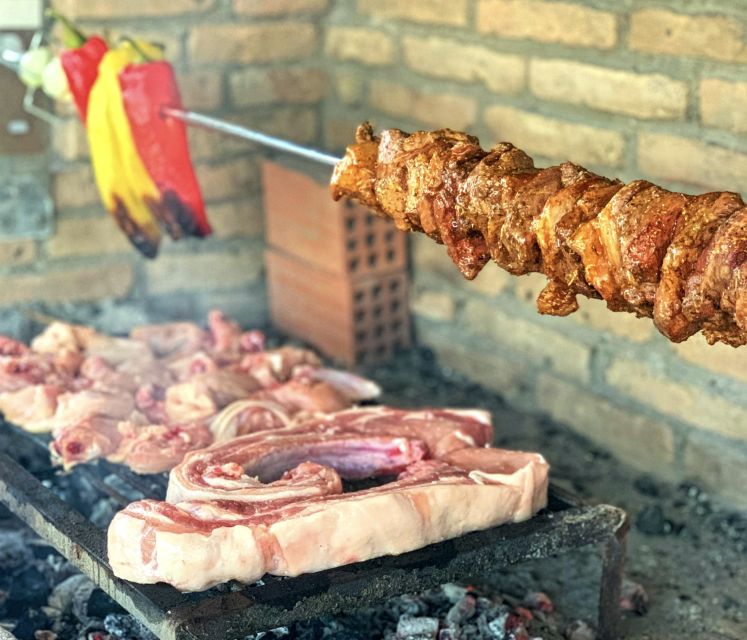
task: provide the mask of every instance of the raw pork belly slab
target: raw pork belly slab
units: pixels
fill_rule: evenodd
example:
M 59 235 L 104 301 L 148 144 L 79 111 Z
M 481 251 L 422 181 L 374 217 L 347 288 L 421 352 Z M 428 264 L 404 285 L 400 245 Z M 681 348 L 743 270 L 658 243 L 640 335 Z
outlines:
M 133 503 L 115 516 L 108 531 L 109 561 L 116 576 L 141 583 L 167 582 L 184 591 L 198 591 L 231 579 L 253 583 L 265 574 L 294 576 L 386 555 L 396 555 L 472 531 L 527 519 L 547 504 L 548 465 L 541 455 L 488 448 L 493 432 L 486 412 L 448 409 L 408 411 L 379 407 L 351 410 L 267 432 L 254 433 L 189 454 L 171 473 L 166 502 L 147 500 Z M 397 473 L 396 481 L 354 493 L 342 493 L 342 480 Z

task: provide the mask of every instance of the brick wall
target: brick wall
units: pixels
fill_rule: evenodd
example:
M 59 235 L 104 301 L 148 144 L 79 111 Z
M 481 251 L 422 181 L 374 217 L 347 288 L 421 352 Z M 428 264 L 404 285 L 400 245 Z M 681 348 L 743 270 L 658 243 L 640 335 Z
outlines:
M 747 9 L 727 0 L 659 1 L 652 9 L 632 0 L 157 0 L 112 3 L 95 0 L 56 0 L 60 9 L 77 16 L 83 26 L 150 35 L 166 44 L 189 106 L 300 141 L 341 152 L 359 121 L 370 118 L 379 127 L 455 127 L 477 134 L 486 147 L 504 138 L 529 151 L 540 165 L 570 158 L 602 174 L 630 179 L 644 176 L 689 192 L 719 187 L 747 193 L 746 41 Z M 699 336 L 679 346 L 666 342 L 647 321 L 607 311 L 599 301 L 583 301 L 581 311 L 565 319 L 538 316 L 533 301 L 541 282 L 535 277 L 512 278 L 491 265 L 472 283 L 462 281 L 440 247 L 422 237 L 412 238 L 416 338 L 435 349 L 444 365 L 461 370 L 501 392 L 512 404 L 562 420 L 642 469 L 675 478 L 693 478 L 744 504 L 747 462 L 747 348 L 707 347 Z M 70 115 L 55 131 L 51 164 L 57 211 L 57 233 L 47 242 L 20 239 L 0 244 L 0 329 L 18 326 L 24 307 L 45 303 L 70 315 L 89 307 L 113 326 L 130 323 L 134 317 L 199 317 L 209 305 L 221 306 L 247 323 L 264 322 L 266 306 L 261 262 L 262 232 L 258 158 L 266 152 L 205 132 L 193 131 L 191 142 L 216 233 L 210 240 L 166 244 L 158 261 L 146 262 L 132 252 L 103 214 L 92 183 L 82 131 Z
M 687 192 L 727 188 L 747 195 L 747 84 L 743 70 L 747 55 L 747 9 L 726 0 L 682 3 L 664 0 L 647 9 L 642 2 L 603 0 L 556 1 L 532 0 L 359 0 L 335 3 L 326 20 L 325 43 L 331 86 L 324 107 L 323 135 L 327 148 L 341 150 L 359 120 L 371 118 L 377 127 L 398 126 L 406 129 L 444 127 L 463 129 L 480 137 L 484 147 L 505 139 L 533 154 L 539 165 L 570 159 L 606 175 L 628 179 L 644 177 Z M 658 334 L 650 321 L 609 312 L 601 301 L 582 300 L 581 311 L 567 318 L 540 317 L 533 303 L 544 278 L 536 276 L 514 278 L 490 264 L 473 283 L 463 282 L 441 248 L 422 236 L 412 238 L 414 281 L 413 309 L 418 340 L 433 347 L 442 363 L 481 380 L 519 407 L 552 416 L 616 452 L 638 468 L 674 478 L 692 478 L 744 504 L 747 478 L 747 348 L 708 347 L 700 336 L 675 346 Z
M 103 210 L 92 176 L 85 133 L 71 107 L 61 109 L 64 120 L 51 131 L 49 165 L 55 208 L 55 232 L 46 242 L 23 238 L 0 242 L 0 330 L 22 335 L 33 328 L 28 320 L 33 310 L 93 322 L 112 330 L 122 330 L 135 322 L 173 318 L 203 319 L 206 309 L 218 306 L 250 326 L 267 323 L 267 305 L 263 275 L 262 205 L 259 170 L 260 150 L 251 145 L 210 132 L 190 129 L 191 149 L 215 233 L 210 239 L 172 242 L 165 238 L 156 261 L 143 260 L 132 248 Z M 113 39 L 124 32 L 161 42 L 176 69 L 185 104 L 196 110 L 250 125 L 262 130 L 311 144 L 318 144 L 319 102 L 327 88 L 326 75 L 319 63 L 321 40 L 319 21 L 327 0 L 161 0 L 118 2 L 91 0 L 55 0 L 55 6 L 90 32 L 106 30 Z

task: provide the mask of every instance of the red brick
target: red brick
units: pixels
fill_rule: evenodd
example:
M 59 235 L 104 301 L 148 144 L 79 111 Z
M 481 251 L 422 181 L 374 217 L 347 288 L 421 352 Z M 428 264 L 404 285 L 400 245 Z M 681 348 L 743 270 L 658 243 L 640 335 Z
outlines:
M 539 0 L 478 0 L 476 18 L 478 31 L 484 33 L 492 33 L 509 38 L 526 39 L 583 47 L 591 47 L 599 49 L 611 49 L 617 42 L 617 17 L 614 13 L 598 10 L 567 2 L 550 2 Z
M 686 84 L 661 74 L 645 74 L 564 60 L 533 59 L 530 64 L 530 86 L 533 93 L 541 99 L 559 101 L 612 113 L 622 114 L 644 119 L 680 119 L 684 117 L 688 101 Z
M 525 60 L 521 56 L 496 52 L 486 47 L 467 45 L 457 41 L 435 37 L 420 38 L 406 36 L 403 40 L 404 59 L 409 67 L 424 75 L 440 78 L 452 79 L 464 82 L 479 82 L 495 93 L 517 94 L 525 87 Z
M 464 26 L 467 22 L 468 0 L 358 0 L 357 7 L 360 13 L 368 14 L 383 20 L 402 19 L 425 24 L 440 24 L 456 26 Z
M 629 46 L 633 49 L 650 53 L 677 56 L 696 56 L 732 62 L 747 62 L 747 49 L 745 45 L 745 31 L 742 22 L 732 17 L 701 14 L 689 15 L 656 8 L 646 8 L 634 12 L 630 17 Z
M 216 0 L 169 0 L 168 2 L 148 0 L 129 0 L 125 2 L 103 2 L 99 0 L 56 0 L 55 5 L 56 9 L 68 17 L 81 18 L 120 18 L 162 16 L 177 16 L 191 13 L 204 12 L 212 8 Z
M 407 292 L 407 275 L 403 269 L 373 275 L 353 276 L 334 273 L 272 248 L 265 255 L 271 314 L 274 325 L 318 348 L 322 353 L 350 364 L 377 361 L 391 357 L 396 350 L 408 346 L 410 337 Z
M 395 58 L 395 47 L 394 40 L 384 33 L 369 28 L 333 26 L 328 28 L 326 34 L 325 50 L 327 54 L 340 60 L 354 61 L 369 65 L 385 65 L 393 63 Z
M 96 204 L 100 202 L 99 194 L 95 182 L 90 164 L 85 164 L 72 167 L 54 175 L 52 190 L 54 200 L 57 208 L 68 208 L 81 207 Z
M 74 256 L 85 256 L 129 252 L 133 247 L 109 215 L 102 215 L 97 217 L 65 218 L 57 221 L 55 233 L 46 244 L 47 255 L 54 258 Z
M 208 63 L 223 63 L 228 62 L 251 63 L 301 59 L 313 54 L 317 45 L 317 31 L 313 24 L 290 22 L 270 22 L 247 24 L 199 24 L 191 29 L 189 41 L 189 56 L 195 61 Z
M 52 302 L 67 302 L 97 300 L 107 298 L 123 298 L 130 292 L 134 279 L 132 265 L 122 262 L 117 262 L 74 268 L 62 268 L 56 265 L 50 267 L 49 271 L 0 276 L 0 305 L 37 301 Z
M 688 183 L 709 189 L 747 192 L 747 154 L 699 140 L 666 134 L 640 132 L 638 138 L 638 167 L 649 177 Z
M 229 81 L 232 103 L 237 106 L 248 106 L 258 104 L 285 103 L 314 103 L 319 101 L 326 93 L 328 82 L 325 72 L 317 68 L 297 68 L 259 69 L 247 68 L 231 74 Z
M 235 252 L 224 251 L 220 253 L 196 253 L 162 255 L 156 260 L 148 262 L 145 266 L 148 293 L 157 295 L 174 292 L 186 292 L 227 289 L 235 288 L 248 285 L 257 281 L 262 273 L 262 260 L 260 250 L 254 247 L 245 247 Z
M 328 5 L 328 0 L 233 0 L 233 7 L 235 12 L 242 15 L 259 16 L 290 15 L 310 13 L 318 13 L 327 9 Z
M 486 351 L 498 346 L 523 358 L 539 367 L 550 367 L 563 375 L 583 381 L 588 380 L 590 357 L 589 349 L 585 345 L 576 342 L 547 327 L 509 314 L 502 310 L 499 304 L 487 302 L 476 297 L 472 297 L 467 300 L 461 319 L 465 328 L 474 335 L 487 340 L 484 344 Z
M 190 109 L 207 111 L 216 110 L 223 104 L 223 77 L 221 72 L 206 70 L 178 74 L 179 87 L 184 104 Z
M 260 202 L 252 198 L 243 198 L 238 201 L 209 205 L 207 211 L 213 230 L 214 236 L 218 238 L 227 238 L 239 236 L 248 237 L 257 237 L 262 235 L 263 231 L 262 208 Z
M 504 141 L 511 142 L 529 153 L 543 156 L 559 161 L 569 160 L 583 164 L 600 165 L 615 167 L 623 165 L 625 145 L 623 136 L 619 132 L 561 120 L 527 112 L 509 107 L 493 106 L 486 109 L 484 116 L 485 123 L 494 135 Z
M 642 363 L 624 358 L 619 358 L 613 362 L 606 373 L 607 382 L 620 393 L 629 397 L 660 412 L 699 428 L 733 438 L 747 441 L 747 408 L 722 397 L 707 392 L 702 385 L 695 386 L 670 379 L 661 374 L 650 371 Z
M 739 133 L 747 133 L 747 110 L 743 109 L 747 101 L 747 82 L 733 82 L 716 78 L 704 78 L 700 84 L 700 109 L 703 124 Z
M 35 260 L 37 252 L 36 244 L 33 240 L 27 239 L 19 240 L 7 240 L 0 242 L 0 265 L 7 266 L 13 266 L 29 264 Z
M 266 161 L 262 166 L 266 233 L 268 244 L 309 264 L 337 274 L 362 275 L 404 268 L 406 263 L 405 234 L 396 230 L 390 222 L 369 214 L 365 208 L 348 201 L 335 202 L 330 198 L 328 186 L 318 182 L 300 172 Z
M 649 418 L 617 405 L 602 397 L 546 374 L 541 374 L 536 385 L 535 398 L 537 409 L 545 412 L 551 417 L 604 447 L 635 468 L 649 472 L 654 469 L 658 475 L 672 476 L 675 453 L 674 435 L 671 426 L 662 421 Z
M 729 441 L 724 441 L 695 432 L 689 435 L 684 454 L 684 470 L 687 478 L 712 491 L 736 506 L 747 507 L 747 494 L 744 489 L 747 484 L 747 449 Z
M 197 175 L 203 195 L 206 200 L 216 199 L 224 199 L 240 195 L 247 195 L 258 190 L 259 184 L 258 167 L 253 158 L 244 157 L 235 159 L 218 164 L 197 166 Z
M 87 135 L 85 128 L 77 117 L 65 119 L 55 124 L 51 129 L 52 147 L 57 156 L 66 161 L 81 160 L 89 157 L 89 151 Z
M 447 127 L 459 130 L 463 130 L 474 124 L 477 116 L 477 103 L 474 98 L 450 93 L 439 93 L 418 90 L 406 85 L 383 80 L 373 80 L 370 87 L 369 103 L 373 107 L 390 114 L 420 121 L 427 125 L 439 128 Z

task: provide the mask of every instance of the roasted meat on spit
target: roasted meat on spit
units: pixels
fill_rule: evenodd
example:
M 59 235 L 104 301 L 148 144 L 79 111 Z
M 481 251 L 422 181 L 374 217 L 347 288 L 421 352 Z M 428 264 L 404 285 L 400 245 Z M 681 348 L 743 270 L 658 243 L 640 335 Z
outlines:
M 539 170 L 528 155 L 506 142 L 484 151 L 475 137 L 447 129 L 409 134 L 393 128 L 376 137 L 367 122 L 358 127 L 355 140 L 335 169 L 331 184 L 333 198 L 351 197 L 392 220 L 399 229 L 421 231 L 443 245 L 466 279 L 473 279 L 490 259 L 514 275 L 541 271 L 549 280 L 536 302 L 541 313 L 564 316 L 578 309 L 577 294 L 604 299 L 610 309 L 652 318 L 659 331 L 676 343 L 702 330 L 709 343 L 720 341 L 737 347 L 747 342 L 747 208 L 738 194 L 726 192 L 691 196 L 666 190 L 642 179 L 627 184 L 602 177 L 570 162 Z

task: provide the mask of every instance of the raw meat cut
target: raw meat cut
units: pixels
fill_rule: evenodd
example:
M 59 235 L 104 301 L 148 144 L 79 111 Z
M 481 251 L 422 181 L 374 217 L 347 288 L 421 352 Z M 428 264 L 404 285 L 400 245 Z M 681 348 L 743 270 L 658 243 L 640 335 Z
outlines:
M 182 590 L 200 590 L 231 579 L 252 583 L 266 573 L 290 577 L 388 554 L 398 554 L 474 530 L 529 518 L 546 504 L 548 465 L 540 455 L 483 448 L 493 431 L 484 412 L 452 410 L 401 411 L 384 407 L 349 411 L 268 432 L 255 433 L 190 454 L 172 470 L 166 502 L 147 500 L 133 503 L 115 516 L 108 531 L 108 559 L 117 577 L 143 583 L 167 582 Z M 342 478 L 357 478 L 400 473 L 394 482 L 352 493 L 342 493 Z

